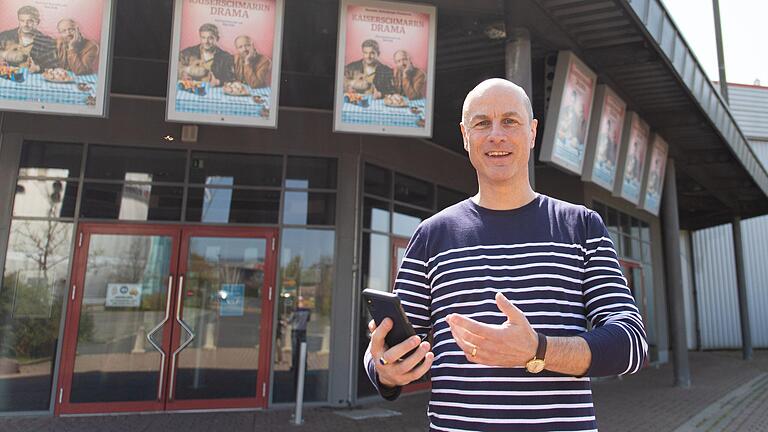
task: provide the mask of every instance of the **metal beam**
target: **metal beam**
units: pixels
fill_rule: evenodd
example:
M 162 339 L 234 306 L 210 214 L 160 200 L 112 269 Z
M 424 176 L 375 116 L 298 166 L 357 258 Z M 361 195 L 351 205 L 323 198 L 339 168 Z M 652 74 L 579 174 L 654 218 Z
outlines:
M 739 307 L 742 342 L 742 352 L 743 360 L 752 360 L 753 353 L 752 346 L 751 330 L 750 326 L 745 274 L 743 258 L 743 245 L 741 231 L 741 217 L 734 217 L 732 224 L 732 228 L 734 245 L 734 254 L 736 270 Z

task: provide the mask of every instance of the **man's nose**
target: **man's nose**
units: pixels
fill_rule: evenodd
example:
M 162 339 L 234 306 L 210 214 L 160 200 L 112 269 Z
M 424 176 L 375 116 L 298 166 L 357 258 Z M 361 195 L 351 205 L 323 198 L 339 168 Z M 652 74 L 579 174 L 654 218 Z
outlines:
M 488 136 L 488 140 L 495 143 L 502 142 L 506 141 L 506 135 L 503 130 L 501 122 L 492 122 L 491 128 L 490 132 Z

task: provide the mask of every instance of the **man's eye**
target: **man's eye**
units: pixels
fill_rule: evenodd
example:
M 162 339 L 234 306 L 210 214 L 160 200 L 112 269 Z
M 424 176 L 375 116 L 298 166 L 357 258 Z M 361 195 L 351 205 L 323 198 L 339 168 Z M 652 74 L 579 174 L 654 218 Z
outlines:
M 519 123 L 516 119 L 509 118 L 505 118 L 504 120 L 503 118 L 503 124 L 510 125 L 515 125 Z
M 490 121 L 488 120 L 483 120 L 476 123 L 475 123 L 474 127 L 484 127 L 490 125 Z

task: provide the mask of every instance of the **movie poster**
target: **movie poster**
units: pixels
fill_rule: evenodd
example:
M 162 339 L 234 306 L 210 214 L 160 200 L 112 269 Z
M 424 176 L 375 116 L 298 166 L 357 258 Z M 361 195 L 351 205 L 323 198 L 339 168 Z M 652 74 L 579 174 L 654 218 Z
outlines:
M 642 183 L 650 132 L 649 127 L 639 116 L 637 113 L 632 113 L 628 118 L 625 125 L 629 132 L 625 134 L 626 138 L 622 146 L 618 176 L 619 182 L 617 182 L 614 195 L 622 197 L 636 205 L 640 203 Z
M 0 11 L 0 109 L 5 110 L 55 114 L 65 114 L 102 117 L 106 116 L 108 92 L 109 88 L 111 35 L 114 6 L 112 0 L 2 0 Z
M 647 211 L 655 215 L 659 213 L 668 153 L 668 144 L 664 141 L 662 137 L 656 134 L 654 138 L 650 158 L 643 196 L 640 206 Z
M 573 173 L 581 175 L 585 156 L 588 131 L 597 78 L 595 74 L 570 51 L 562 51 L 558 55 L 552 94 L 547 116 L 540 159 L 546 162 L 550 162 Z
M 582 180 L 592 182 L 610 191 L 614 190 L 618 159 L 626 110 L 626 104 L 607 85 L 600 85 L 597 90 L 588 139 L 585 160 L 584 172 L 582 176 Z
M 432 137 L 432 128 L 436 18 L 436 10 L 434 6 L 366 0 L 342 0 L 340 8 L 334 119 L 334 131 L 340 131 L 405 136 Z
M 283 0 L 243 0 L 233 1 L 211 0 L 176 0 L 174 4 L 173 40 L 171 48 L 166 113 L 167 120 L 172 121 L 247 126 L 276 127 L 279 95 L 279 77 L 283 15 Z

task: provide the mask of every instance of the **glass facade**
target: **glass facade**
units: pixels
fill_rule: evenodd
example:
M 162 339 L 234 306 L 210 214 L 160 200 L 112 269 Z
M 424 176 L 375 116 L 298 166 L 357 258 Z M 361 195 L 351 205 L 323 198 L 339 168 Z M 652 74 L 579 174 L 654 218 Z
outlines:
M 467 198 L 463 193 L 366 163 L 364 167 L 363 213 L 362 222 L 361 289 L 371 288 L 383 291 L 390 291 L 394 281 L 394 274 L 404 253 L 408 241 L 420 223 L 442 209 Z M 367 325 L 371 318 L 367 311 L 361 304 L 360 309 L 358 348 L 358 358 L 362 359 L 363 354 L 369 342 Z M 374 395 L 375 390 L 369 381 L 362 363 L 358 361 L 357 393 L 359 397 Z
M 631 267 L 629 276 L 631 287 L 639 309 L 644 319 L 649 345 L 649 352 L 651 360 L 657 359 L 657 343 L 655 323 L 654 292 L 652 248 L 649 223 L 629 215 L 595 200 L 592 207 L 603 219 L 620 259 L 629 262 Z

